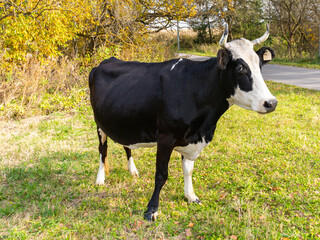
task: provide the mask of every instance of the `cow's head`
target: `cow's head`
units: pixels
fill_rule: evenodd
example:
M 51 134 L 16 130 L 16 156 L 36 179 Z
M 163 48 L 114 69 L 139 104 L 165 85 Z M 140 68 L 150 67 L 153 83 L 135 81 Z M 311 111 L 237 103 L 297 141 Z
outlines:
M 274 58 L 274 53 L 272 49 L 268 47 L 264 47 L 256 52 L 252 49 L 254 45 L 264 42 L 269 37 L 269 27 L 267 24 L 267 31 L 263 36 L 255 40 L 251 41 L 243 38 L 229 42 L 227 42 L 228 30 L 228 26 L 226 25 L 225 31 L 219 43 L 224 48 L 219 50 L 218 55 L 218 67 L 221 71 L 222 79 L 224 82 L 222 83 L 228 94 L 228 100 L 230 105 L 235 104 L 243 108 L 255 111 L 261 113 L 268 113 L 274 111 L 277 105 L 277 100 L 270 92 L 264 81 L 261 72 L 261 66 Z

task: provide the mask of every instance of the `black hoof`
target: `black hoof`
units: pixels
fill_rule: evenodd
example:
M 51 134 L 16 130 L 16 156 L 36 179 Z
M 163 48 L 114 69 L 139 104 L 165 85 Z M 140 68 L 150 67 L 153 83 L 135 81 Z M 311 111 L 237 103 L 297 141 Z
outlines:
M 199 205 L 202 205 L 202 202 L 198 199 L 197 199 L 191 203 L 195 203 Z
M 155 221 L 158 215 L 158 213 L 157 212 L 151 213 L 153 212 L 146 212 L 144 215 L 144 219 L 151 222 L 151 221 Z
M 152 214 L 150 213 L 145 213 L 144 215 L 144 219 L 151 222 L 152 220 Z

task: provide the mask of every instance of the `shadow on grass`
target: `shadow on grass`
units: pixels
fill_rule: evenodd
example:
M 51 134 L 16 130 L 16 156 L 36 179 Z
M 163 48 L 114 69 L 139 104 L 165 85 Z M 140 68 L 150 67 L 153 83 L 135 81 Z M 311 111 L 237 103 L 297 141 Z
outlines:
M 126 180 L 131 181 L 129 173 L 124 169 L 117 168 L 112 169 L 112 173 L 106 178 L 108 182 L 106 186 L 97 186 L 94 184 L 97 170 L 94 165 L 98 167 L 98 163 L 94 164 L 87 159 L 94 159 L 90 153 L 70 153 L 56 152 L 47 156 L 41 157 L 32 163 L 13 168 L 5 167 L 2 171 L 3 178 L 0 182 L 0 218 L 7 218 L 16 214 L 29 215 L 32 219 L 43 218 L 41 219 L 49 218 L 68 213 L 72 215 L 76 215 L 84 211 L 96 210 L 107 211 L 111 209 L 114 211 L 117 201 L 124 201 L 132 194 L 127 185 Z

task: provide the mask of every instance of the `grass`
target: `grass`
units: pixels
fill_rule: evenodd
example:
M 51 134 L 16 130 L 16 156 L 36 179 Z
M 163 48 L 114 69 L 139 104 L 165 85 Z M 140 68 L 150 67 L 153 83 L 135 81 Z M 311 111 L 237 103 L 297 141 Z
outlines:
M 109 140 L 109 162 L 112 169 L 104 187 L 94 185 L 99 163 L 98 142 L 91 110 L 87 109 L 84 114 L 54 113 L 48 116 L 33 117 L 17 121 L 0 121 L 0 239 L 236 239 L 320 239 L 320 233 L 320 130 L 320 92 L 303 89 L 276 83 L 268 82 L 268 86 L 278 99 L 279 105 L 274 113 L 263 115 L 233 107 L 220 119 L 214 139 L 197 160 L 193 177 L 195 192 L 202 201 L 202 205 L 188 205 L 183 196 L 183 177 L 180 157 L 176 152 L 172 156 L 169 168 L 169 178 L 161 193 L 160 200 L 160 214 L 157 222 L 148 223 L 143 220 L 143 213 L 153 190 L 155 167 L 155 148 L 134 150 L 133 154 L 141 178 L 134 178 L 128 173 L 124 150 L 118 145 Z
M 273 62 L 274 64 L 278 64 L 282 65 L 291 66 L 307 68 L 314 69 L 320 69 L 320 63 L 318 59 L 309 59 L 291 60 L 287 60 L 275 58 Z

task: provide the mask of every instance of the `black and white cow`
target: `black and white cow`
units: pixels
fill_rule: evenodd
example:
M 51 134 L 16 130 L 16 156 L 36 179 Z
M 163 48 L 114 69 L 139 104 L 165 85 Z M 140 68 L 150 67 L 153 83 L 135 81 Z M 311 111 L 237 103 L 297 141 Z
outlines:
M 216 126 L 218 120 L 229 107 L 235 104 L 241 107 L 261 113 L 268 113 L 274 111 L 278 102 L 268 89 L 261 74 L 261 66 L 275 57 L 272 48 L 264 47 L 255 53 L 253 46 L 266 40 L 269 35 L 269 28 L 261 38 L 251 41 L 242 38 L 227 43 L 228 29 L 227 25 L 219 44 L 224 48 L 218 51 L 218 56 L 203 62 L 197 62 L 185 59 L 176 59 L 160 63 L 127 62 L 112 58 L 105 60 L 97 67 L 91 71 L 89 79 L 91 102 L 99 138 L 100 166 L 95 184 L 104 184 L 105 174 L 109 169 L 107 158 L 107 136 L 123 146 L 127 155 L 129 172 L 133 175 L 139 175 L 131 155 L 131 150 L 136 148 L 157 146 L 155 185 L 154 191 L 145 213 L 145 219 L 150 220 L 155 219 L 159 203 L 159 194 L 168 177 L 168 164 L 173 149 L 182 155 L 182 164 L 184 175 L 184 188 L 185 196 L 189 202 L 200 202 L 193 190 L 192 177 L 194 162 L 203 149 L 212 140 Z

